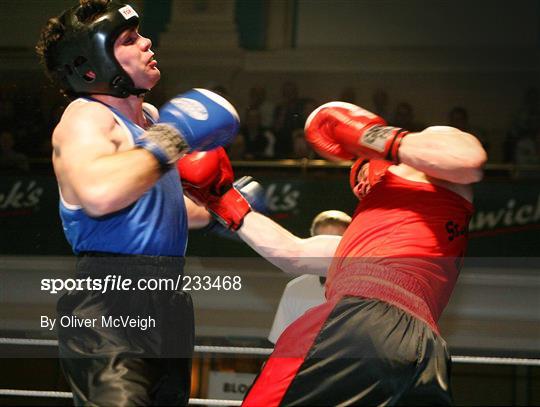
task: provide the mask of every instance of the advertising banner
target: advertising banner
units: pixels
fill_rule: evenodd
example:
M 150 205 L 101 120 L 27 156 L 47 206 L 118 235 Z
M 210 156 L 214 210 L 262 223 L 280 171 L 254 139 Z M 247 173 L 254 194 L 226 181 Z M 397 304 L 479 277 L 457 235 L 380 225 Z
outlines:
M 475 213 L 469 225 L 469 238 L 468 257 L 538 257 L 540 253 L 540 183 L 530 180 L 493 180 L 475 185 Z M 25 176 L 21 177 L 2 177 L 0 184 L 0 253 L 15 255 L 59 255 L 70 254 L 71 250 L 65 240 L 58 212 L 58 188 L 54 178 L 45 176 Z M 299 237 L 308 237 L 311 221 L 315 215 L 324 210 L 335 209 L 352 214 L 357 203 L 349 188 L 345 177 L 321 178 L 297 176 L 285 177 L 258 177 L 265 190 L 268 215 Z M 226 238 L 215 232 L 215 228 L 211 231 L 205 230 L 191 231 L 188 255 L 205 256 L 249 256 L 255 254 L 232 234 Z

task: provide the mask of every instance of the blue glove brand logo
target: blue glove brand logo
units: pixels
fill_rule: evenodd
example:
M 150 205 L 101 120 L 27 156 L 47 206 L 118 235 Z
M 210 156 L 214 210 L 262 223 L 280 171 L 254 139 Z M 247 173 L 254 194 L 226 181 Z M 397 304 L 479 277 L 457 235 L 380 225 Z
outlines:
M 195 120 L 203 121 L 208 119 L 209 116 L 208 111 L 205 106 L 201 103 L 195 100 L 187 98 L 174 98 L 171 102 L 175 106 L 183 113 Z

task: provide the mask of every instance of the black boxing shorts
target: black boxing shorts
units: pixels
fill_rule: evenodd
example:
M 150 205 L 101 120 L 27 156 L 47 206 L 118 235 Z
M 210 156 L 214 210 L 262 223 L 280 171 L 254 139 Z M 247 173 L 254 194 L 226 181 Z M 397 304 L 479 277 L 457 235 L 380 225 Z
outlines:
M 179 257 L 128 256 L 99 253 L 88 253 L 78 256 L 76 278 L 80 285 L 62 296 L 57 303 L 59 349 L 62 368 L 73 392 L 75 405 L 120 406 L 147 405 L 187 405 L 190 391 L 191 359 L 194 346 L 194 327 L 193 308 L 190 296 L 181 290 L 181 284 L 175 287 L 169 283 L 182 280 L 184 259 Z M 164 284 L 159 288 L 155 286 L 160 280 Z
M 315 406 L 360 405 L 452 405 L 450 385 L 450 359 L 444 340 L 432 331 L 428 325 L 400 309 L 382 301 L 360 297 L 342 297 L 312 308 L 287 328 L 279 339 L 272 354 L 245 397 L 242 406 L 290 406 L 294 405 Z

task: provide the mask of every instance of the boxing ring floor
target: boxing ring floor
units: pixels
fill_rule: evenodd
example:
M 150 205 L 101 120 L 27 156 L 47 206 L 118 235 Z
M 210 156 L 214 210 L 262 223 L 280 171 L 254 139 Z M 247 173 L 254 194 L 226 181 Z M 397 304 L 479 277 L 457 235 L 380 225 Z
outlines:
M 540 284 L 538 270 L 519 264 L 512 268 L 504 267 L 498 269 L 473 265 L 463 270 L 452 299 L 441 321 L 441 330 L 454 356 L 453 379 L 454 394 L 458 405 L 483 404 L 498 404 L 533 405 L 540 402 L 540 300 Z M 196 311 L 197 344 L 194 362 L 195 380 L 197 391 L 192 393 L 191 405 L 238 405 L 243 392 L 230 392 L 231 398 L 217 398 L 212 396 L 207 382 L 213 371 L 224 371 L 241 376 L 242 367 L 248 366 L 247 373 L 253 376 L 271 350 L 269 343 L 264 343 L 283 288 L 290 278 L 258 258 L 188 258 L 187 275 L 240 275 L 244 286 L 241 292 L 192 291 Z M 31 374 L 33 367 L 40 364 L 57 365 L 55 332 L 44 333 L 36 321 L 39 314 L 53 314 L 57 296 L 35 290 L 36 282 L 45 276 L 63 278 L 71 275 L 74 261 L 72 257 L 55 257 L 43 256 L 29 257 L 8 256 L 0 258 L 0 355 L 10 363 L 3 364 L 5 369 L 11 369 L 18 360 Z M 22 378 L 29 377 L 24 383 L 5 380 L 10 374 L 5 370 L 0 373 L 0 404 L 69 405 L 71 395 L 61 383 L 44 384 L 32 380 L 33 374 L 25 375 L 23 366 L 18 366 Z M 460 392 L 475 393 L 478 397 L 461 397 Z

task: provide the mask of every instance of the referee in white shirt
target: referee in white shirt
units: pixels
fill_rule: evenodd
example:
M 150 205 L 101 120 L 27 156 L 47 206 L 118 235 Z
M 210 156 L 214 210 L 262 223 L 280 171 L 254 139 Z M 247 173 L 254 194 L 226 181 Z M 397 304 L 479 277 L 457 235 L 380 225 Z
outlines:
M 290 281 L 287 285 L 281 297 L 275 317 L 268 338 L 269 341 L 275 344 L 280 335 L 288 326 L 309 309 L 315 306 L 319 305 L 325 301 L 325 277 L 307 274 L 298 277 Z M 352 219 L 350 216 L 343 212 L 335 210 L 330 210 L 319 213 L 313 220 L 310 230 L 311 236 L 322 235 L 333 235 L 342 236 Z

